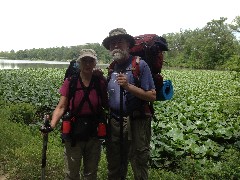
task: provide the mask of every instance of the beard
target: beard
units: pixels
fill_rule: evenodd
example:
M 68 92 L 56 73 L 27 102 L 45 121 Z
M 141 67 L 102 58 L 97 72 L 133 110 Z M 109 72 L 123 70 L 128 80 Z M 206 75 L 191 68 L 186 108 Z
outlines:
M 115 61 L 120 62 L 121 62 L 127 59 L 128 59 L 129 54 L 127 50 L 115 49 L 111 52 L 111 56 L 113 57 L 113 61 L 117 60 Z

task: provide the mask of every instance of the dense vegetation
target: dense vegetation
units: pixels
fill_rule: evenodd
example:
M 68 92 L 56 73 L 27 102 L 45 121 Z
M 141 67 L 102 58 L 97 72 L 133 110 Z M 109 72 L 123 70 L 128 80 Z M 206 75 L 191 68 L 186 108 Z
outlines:
M 237 16 L 231 24 L 226 23 L 227 18 L 222 17 L 218 20 L 213 20 L 200 29 L 198 28 L 194 30 L 181 30 L 180 32 L 161 35 L 167 39 L 169 46 L 169 51 L 165 53 L 165 55 L 167 62 L 165 65 L 173 67 L 184 67 L 198 69 L 217 69 L 240 68 L 240 45 L 238 40 L 240 29 L 240 16 Z M 110 59 L 109 53 L 103 46 L 98 43 L 67 47 L 58 47 L 34 49 L 30 49 L 20 50 L 16 52 L 13 50 L 9 52 L 0 52 L 0 57 L 4 57 L 8 59 L 14 59 L 51 60 L 64 61 L 71 60 L 77 57 L 81 48 L 93 48 L 98 54 L 101 63 L 109 63 Z
M 166 69 L 162 71 L 164 78 L 172 80 L 175 94 L 171 101 L 155 102 L 154 106 L 156 118 L 152 121 L 151 162 L 150 179 L 228 179 L 240 179 L 240 139 L 240 45 L 237 36 L 240 31 L 240 15 L 230 24 L 226 24 L 226 18 L 214 19 L 201 29 L 189 30 L 183 30 L 178 33 L 171 33 L 162 35 L 167 39 L 170 50 L 165 53 L 165 67 L 172 67 L 189 68 L 189 70 L 184 69 Z M 62 82 L 65 70 L 50 68 L 35 68 L 37 69 L 0 70 L 0 130 L 1 134 L 0 143 L 0 173 L 7 173 L 10 179 L 39 179 L 41 172 L 41 154 L 42 138 L 38 130 L 44 113 L 51 113 L 59 99 L 58 90 Z M 0 52 L 0 57 L 11 59 L 51 60 L 66 61 L 76 58 L 80 49 L 85 48 L 92 48 L 96 50 L 102 63 L 108 63 L 110 59 L 109 52 L 101 45 L 97 43 L 77 46 L 33 49 L 7 52 Z M 63 179 L 63 170 L 62 147 L 59 130 L 50 134 L 47 167 L 47 179 Z M 100 166 L 99 175 L 100 179 L 106 179 L 106 158 L 103 150 Z M 128 178 L 132 180 L 132 172 L 129 168 Z M 212 71 L 212 69 L 225 70 L 231 71 Z M 192 70 L 194 69 L 206 69 L 204 70 Z
M 171 101 L 157 102 L 155 104 L 156 118 L 152 123 L 153 134 L 151 144 L 152 149 L 151 154 L 151 164 L 150 179 L 240 179 L 239 157 L 240 153 L 239 151 L 240 143 L 239 139 L 240 125 L 240 95 L 238 89 L 240 85 L 239 77 L 235 71 L 183 70 L 163 70 L 164 77 L 173 81 L 175 92 L 174 97 Z M 58 89 L 62 82 L 62 78 L 64 75 L 64 69 L 39 69 L 0 70 L 0 96 L 2 100 L 0 103 L 0 130 L 2 133 L 0 153 L 1 166 L 5 173 L 9 173 L 10 179 L 39 179 L 41 167 L 41 137 L 38 130 L 44 112 L 52 112 L 52 110 L 58 102 Z M 50 179 L 62 179 L 63 175 L 62 144 L 61 144 L 59 131 L 55 131 L 50 135 L 48 156 L 47 177 Z M 105 154 L 103 151 L 100 167 L 100 179 L 106 179 L 106 165 Z M 132 173 L 130 169 L 128 178 L 132 179 Z

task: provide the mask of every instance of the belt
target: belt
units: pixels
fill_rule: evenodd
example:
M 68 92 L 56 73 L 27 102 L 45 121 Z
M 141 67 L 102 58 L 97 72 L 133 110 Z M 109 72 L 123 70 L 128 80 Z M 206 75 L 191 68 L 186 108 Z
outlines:
M 145 113 L 138 110 L 136 110 L 134 111 L 129 114 L 128 114 L 124 112 L 123 112 L 122 116 L 125 117 L 129 116 L 134 119 L 137 118 L 145 117 L 146 116 Z M 110 109 L 110 114 L 115 120 L 119 121 L 120 119 L 120 112 L 112 109 Z
M 110 113 L 111 117 L 118 121 L 120 120 L 120 111 L 116 110 L 110 109 Z M 127 113 L 123 112 L 122 115 L 123 118 L 128 116 Z
M 121 114 L 119 110 L 110 109 L 110 112 L 118 116 L 120 116 L 120 114 Z M 125 117 L 126 117 L 130 114 L 125 113 L 127 112 L 122 112 L 122 116 Z

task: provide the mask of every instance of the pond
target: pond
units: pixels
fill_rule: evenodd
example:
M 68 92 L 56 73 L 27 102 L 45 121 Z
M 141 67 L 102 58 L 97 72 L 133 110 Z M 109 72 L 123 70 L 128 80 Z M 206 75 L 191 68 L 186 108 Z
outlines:
M 69 62 L 53 61 L 40 61 L 22 60 L 16 60 L 0 59 L 0 69 L 14 69 L 31 68 L 67 68 L 69 64 Z M 109 65 L 107 64 L 98 64 L 97 66 L 101 68 L 105 68 Z

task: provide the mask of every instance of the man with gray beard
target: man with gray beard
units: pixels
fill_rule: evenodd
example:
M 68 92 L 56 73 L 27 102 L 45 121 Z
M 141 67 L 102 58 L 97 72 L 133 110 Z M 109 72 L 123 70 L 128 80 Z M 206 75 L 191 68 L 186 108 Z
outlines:
M 110 30 L 108 37 L 103 40 L 103 46 L 110 51 L 113 59 L 113 67 L 109 71 L 109 77 L 108 88 L 110 112 L 109 127 L 109 135 L 106 141 L 106 147 L 108 167 L 108 179 L 111 180 L 125 179 L 127 174 L 128 165 L 128 161 L 130 161 L 133 171 L 135 180 L 141 179 L 144 180 L 148 179 L 148 172 L 149 166 L 148 162 L 150 157 L 151 124 L 152 115 L 149 106 L 149 102 L 153 102 L 156 98 L 156 92 L 150 69 L 144 60 L 139 59 L 140 75 L 137 82 L 133 74 L 132 61 L 138 57 L 131 56 L 129 53 L 130 48 L 134 46 L 135 41 L 133 37 L 127 33 L 125 29 L 121 28 Z

